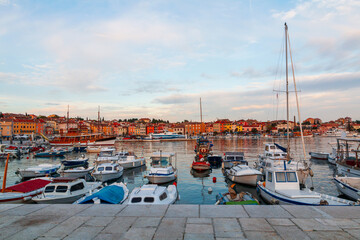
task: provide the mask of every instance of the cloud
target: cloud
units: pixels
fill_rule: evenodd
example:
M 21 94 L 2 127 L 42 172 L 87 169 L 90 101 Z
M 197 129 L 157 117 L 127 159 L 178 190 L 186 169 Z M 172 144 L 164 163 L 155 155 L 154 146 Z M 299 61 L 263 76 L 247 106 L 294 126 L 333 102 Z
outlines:
M 250 110 L 257 109 L 264 109 L 271 108 L 274 106 L 269 104 L 264 104 L 262 105 L 249 105 L 238 107 L 233 107 L 230 109 L 235 110 L 247 110 L 252 109 Z
M 181 95 L 175 94 L 177 95 L 173 95 L 161 97 L 156 98 L 152 101 L 153 103 L 170 104 L 182 104 L 192 102 L 194 102 L 196 98 L 198 99 L 200 99 L 192 95 L 186 94 L 188 95 Z
M 44 105 L 55 106 L 61 105 L 58 103 L 44 103 Z

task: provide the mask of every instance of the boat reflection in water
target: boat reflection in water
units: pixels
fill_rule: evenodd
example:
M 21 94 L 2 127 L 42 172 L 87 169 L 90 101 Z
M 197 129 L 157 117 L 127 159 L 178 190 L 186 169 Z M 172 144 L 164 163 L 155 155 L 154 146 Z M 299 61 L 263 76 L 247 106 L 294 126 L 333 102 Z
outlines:
M 196 178 L 202 178 L 209 177 L 211 172 L 213 171 L 210 169 L 202 171 L 197 171 L 193 169 L 191 169 L 190 172 L 191 175 Z

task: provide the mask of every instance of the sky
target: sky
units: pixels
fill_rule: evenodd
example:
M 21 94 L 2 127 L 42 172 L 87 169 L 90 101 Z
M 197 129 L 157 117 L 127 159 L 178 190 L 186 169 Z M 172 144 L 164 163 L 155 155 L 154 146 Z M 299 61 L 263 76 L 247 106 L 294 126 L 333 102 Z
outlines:
M 360 1 L 346 0 L 292 0 L 288 1 L 250 0 L 203 1 L 177 0 L 126 1 L 102 0 L 83 1 L 64 0 L 58 1 L 0 0 L 0 112 L 29 113 L 40 115 L 57 114 L 64 117 L 69 104 L 71 117 L 97 118 L 98 105 L 101 109 L 101 116 L 108 120 L 146 117 L 169 120 L 173 122 L 187 120 L 200 121 L 200 97 L 202 102 L 203 121 L 210 121 L 226 118 L 232 120 L 246 119 L 275 120 L 286 118 L 285 93 L 284 22 L 288 24 L 292 58 L 300 107 L 301 119 L 316 117 L 328 121 L 347 116 L 360 121 Z M 298 119 L 292 73 L 289 71 L 290 105 L 290 116 Z

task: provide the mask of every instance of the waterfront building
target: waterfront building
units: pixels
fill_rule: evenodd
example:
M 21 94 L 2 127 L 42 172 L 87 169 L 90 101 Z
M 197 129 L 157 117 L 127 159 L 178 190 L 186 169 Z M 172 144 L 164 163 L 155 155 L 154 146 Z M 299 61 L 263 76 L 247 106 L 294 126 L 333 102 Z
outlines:
M 195 122 L 189 122 L 185 123 L 185 134 L 190 135 L 198 135 L 205 132 L 205 123 Z
M 13 135 L 13 125 L 11 120 L 2 120 L 4 121 L 0 121 L 0 139 L 3 139 L 10 140 Z
M 232 122 L 228 119 L 220 119 L 216 121 L 213 125 L 213 131 L 218 133 L 222 133 L 228 131 L 232 130 L 231 129 L 231 126 Z

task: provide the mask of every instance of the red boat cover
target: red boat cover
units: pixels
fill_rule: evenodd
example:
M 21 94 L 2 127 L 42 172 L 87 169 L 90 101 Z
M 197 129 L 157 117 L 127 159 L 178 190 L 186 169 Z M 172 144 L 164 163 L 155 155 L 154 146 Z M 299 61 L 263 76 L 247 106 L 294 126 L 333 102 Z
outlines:
M 52 182 L 49 180 L 38 179 L 34 179 L 32 180 L 26 181 L 12 186 L 5 189 L 8 192 L 20 192 L 25 193 L 33 191 L 44 187 L 50 183 Z

